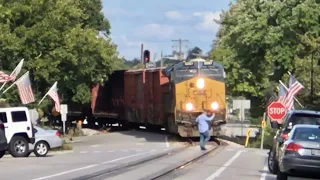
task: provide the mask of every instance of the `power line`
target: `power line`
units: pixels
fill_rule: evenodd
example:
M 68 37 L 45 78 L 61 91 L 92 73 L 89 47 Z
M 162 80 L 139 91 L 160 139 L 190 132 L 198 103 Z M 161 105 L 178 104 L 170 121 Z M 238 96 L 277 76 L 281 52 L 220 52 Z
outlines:
M 176 40 L 170 40 L 173 42 L 178 42 L 179 50 L 179 55 L 178 53 L 179 59 L 180 60 L 182 60 L 183 59 L 182 54 L 182 49 L 183 43 L 188 43 L 189 41 L 190 40 L 185 40 L 180 39 Z M 187 47 L 187 46 L 188 45 L 184 46 Z

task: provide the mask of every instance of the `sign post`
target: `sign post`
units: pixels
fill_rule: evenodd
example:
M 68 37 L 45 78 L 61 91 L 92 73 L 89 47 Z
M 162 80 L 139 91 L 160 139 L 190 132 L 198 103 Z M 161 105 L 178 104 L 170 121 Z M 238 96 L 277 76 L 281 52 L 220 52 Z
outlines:
M 63 132 L 65 136 L 65 134 L 66 128 L 65 123 L 67 119 L 68 108 L 67 104 L 61 104 L 60 109 L 61 116 L 61 120 L 63 124 Z
M 278 102 L 272 102 L 268 107 L 267 109 L 268 113 L 268 115 L 271 119 L 271 121 L 278 121 L 276 122 L 280 123 L 282 119 L 286 114 L 286 109 L 284 105 L 282 103 Z
M 262 128 L 262 129 L 261 144 L 260 149 L 263 149 L 264 141 L 264 135 L 265 131 L 264 133 L 265 130 L 266 122 L 265 118 L 266 120 L 266 113 L 264 112 L 261 126 Z
M 243 123 L 245 120 L 245 109 L 249 109 L 251 108 L 250 104 L 251 106 L 251 101 L 249 100 L 233 100 L 233 109 L 240 109 L 241 119 L 241 136 L 244 136 L 243 131 Z
M 251 129 L 248 129 L 246 137 L 245 147 L 249 146 L 248 145 L 251 132 Z

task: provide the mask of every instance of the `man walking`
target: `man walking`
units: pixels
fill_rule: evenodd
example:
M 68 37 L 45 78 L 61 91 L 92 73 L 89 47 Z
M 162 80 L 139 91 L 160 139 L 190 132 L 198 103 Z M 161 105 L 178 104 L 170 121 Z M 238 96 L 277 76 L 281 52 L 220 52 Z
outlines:
M 196 118 L 196 121 L 198 125 L 198 129 L 200 134 L 200 146 L 201 150 L 206 150 L 205 145 L 206 142 L 209 141 L 210 137 L 209 128 L 210 130 L 209 123 L 211 126 L 211 122 L 215 116 L 216 115 L 209 110 L 205 110 L 205 112 L 204 112 Z

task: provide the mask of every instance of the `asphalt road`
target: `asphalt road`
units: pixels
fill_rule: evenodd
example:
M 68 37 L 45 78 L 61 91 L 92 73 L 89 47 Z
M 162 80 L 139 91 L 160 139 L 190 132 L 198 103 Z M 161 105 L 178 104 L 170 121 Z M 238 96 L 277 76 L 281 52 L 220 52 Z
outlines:
M 269 173 L 266 162 L 267 162 L 267 150 L 263 150 L 231 146 L 227 146 L 226 148 L 220 149 L 216 152 L 211 154 L 206 158 L 182 169 L 162 179 L 181 180 L 192 180 L 196 179 L 200 180 L 229 180 L 233 179 L 250 180 L 276 180 L 276 176 Z M 289 177 L 289 180 L 311 180 L 313 179 L 301 178 Z
M 150 156 L 158 153 L 162 153 L 180 146 L 179 144 L 169 144 L 166 140 L 166 135 L 145 132 L 133 131 L 127 131 L 125 132 L 119 132 L 102 135 L 91 136 L 89 137 L 75 138 L 75 140 L 72 144 L 74 148 L 73 152 L 62 154 L 51 153 L 48 157 L 40 158 L 35 157 L 21 158 L 13 158 L 7 154 L 4 158 L 0 159 L 1 180 L 7 180 L 18 179 L 29 180 L 60 179 L 58 180 L 70 179 L 89 174 L 99 171 L 114 167 L 120 164 L 138 160 L 144 157 Z
M 42 158 L 33 157 L 25 158 L 14 158 L 7 156 L 0 160 L 1 180 L 23 179 L 24 180 L 67 180 L 94 174 L 98 172 L 105 172 L 110 169 L 133 162 L 181 147 L 182 145 L 178 143 L 171 144 L 166 141 L 166 136 L 161 134 L 135 131 L 127 131 L 95 136 L 76 138 L 73 144 L 74 149 L 71 153 L 60 154 L 52 153 L 48 157 Z M 269 151 L 264 150 L 245 148 L 234 145 L 229 145 L 220 149 L 202 159 L 165 176 L 161 179 L 190 180 L 228 180 L 232 179 L 251 180 L 276 180 L 275 175 L 269 174 L 266 164 L 267 152 Z M 126 169 L 126 171 L 101 177 L 100 179 L 148 179 L 146 177 L 174 167 L 183 162 L 202 153 L 197 145 L 189 148 L 185 151 L 180 153 L 167 156 L 130 169 Z M 292 180 L 303 180 L 306 178 L 288 178 Z

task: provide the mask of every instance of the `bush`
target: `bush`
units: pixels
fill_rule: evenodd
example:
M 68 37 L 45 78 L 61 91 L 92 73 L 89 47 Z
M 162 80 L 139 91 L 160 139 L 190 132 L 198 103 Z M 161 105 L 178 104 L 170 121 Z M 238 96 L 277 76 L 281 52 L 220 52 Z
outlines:
M 274 131 L 269 124 L 265 127 L 264 134 L 264 141 L 263 145 L 264 149 L 270 149 L 272 147 L 273 139 L 275 135 L 275 132 Z M 261 139 L 262 137 L 261 128 L 260 131 L 257 137 L 256 141 L 254 141 L 251 145 L 250 143 L 249 147 L 257 148 L 260 148 L 261 144 Z
M 0 107 L 3 108 L 10 107 L 10 106 L 5 99 L 0 99 Z
M 69 144 L 66 143 L 66 141 L 64 141 L 62 146 L 58 148 L 52 149 L 52 151 L 60 151 L 73 150 L 73 147 Z

